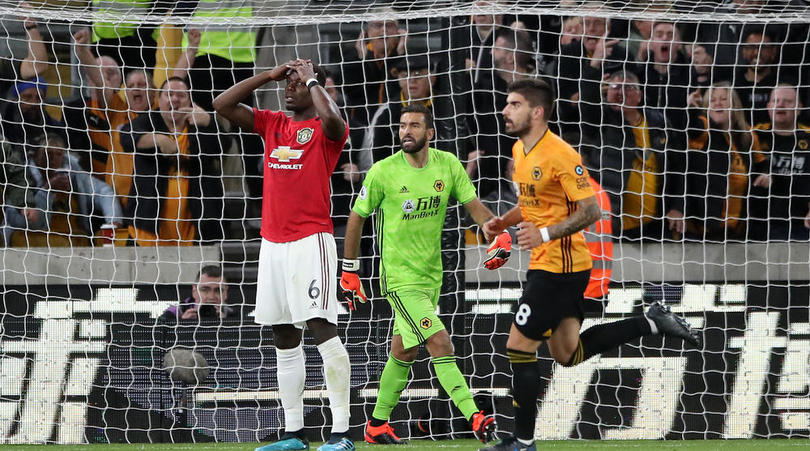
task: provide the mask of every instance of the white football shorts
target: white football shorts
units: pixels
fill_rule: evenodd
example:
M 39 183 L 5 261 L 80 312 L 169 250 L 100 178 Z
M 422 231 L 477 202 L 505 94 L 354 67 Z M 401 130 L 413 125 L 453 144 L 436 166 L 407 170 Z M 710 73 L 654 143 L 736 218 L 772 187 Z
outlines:
M 306 321 L 315 318 L 322 318 L 333 324 L 337 324 L 338 307 L 337 286 L 337 256 L 334 235 L 327 233 L 317 233 L 293 242 L 277 243 L 262 239 L 259 258 L 255 318 L 256 323 L 264 325 L 291 324 L 303 329 Z

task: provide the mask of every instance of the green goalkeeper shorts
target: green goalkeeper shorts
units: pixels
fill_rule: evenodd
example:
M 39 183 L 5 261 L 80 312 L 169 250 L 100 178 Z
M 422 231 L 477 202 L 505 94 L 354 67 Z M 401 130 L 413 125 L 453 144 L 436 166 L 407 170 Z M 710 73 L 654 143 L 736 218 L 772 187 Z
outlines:
M 440 289 L 409 289 L 405 288 L 388 293 L 386 297 L 394 311 L 394 326 L 393 335 L 401 335 L 404 349 L 409 349 L 423 343 L 431 336 L 437 332 L 446 329 L 436 313 Z

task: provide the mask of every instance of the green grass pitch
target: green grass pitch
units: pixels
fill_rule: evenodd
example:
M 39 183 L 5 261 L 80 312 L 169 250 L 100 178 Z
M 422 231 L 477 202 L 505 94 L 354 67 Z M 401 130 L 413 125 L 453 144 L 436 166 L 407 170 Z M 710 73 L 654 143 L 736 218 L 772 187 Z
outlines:
M 789 450 L 810 449 L 810 440 L 800 439 L 774 439 L 770 440 L 708 440 L 662 441 L 643 440 L 631 441 L 585 441 L 579 440 L 557 441 L 538 441 L 538 451 L 549 449 L 570 451 L 581 450 L 682 450 L 693 451 L 732 450 L 736 451 Z M 37 451 L 46 449 L 56 451 L 233 451 L 253 451 L 258 444 L 253 443 L 187 444 L 179 443 L 177 444 L 134 444 L 130 445 L 114 444 L 72 445 L 0 445 L 1 450 Z M 407 451 L 447 450 L 472 451 L 477 450 L 482 444 L 473 440 L 433 441 L 416 440 L 405 446 L 385 446 L 357 443 L 357 450 L 372 451 L 396 450 Z M 310 451 L 315 451 L 321 443 L 311 443 Z

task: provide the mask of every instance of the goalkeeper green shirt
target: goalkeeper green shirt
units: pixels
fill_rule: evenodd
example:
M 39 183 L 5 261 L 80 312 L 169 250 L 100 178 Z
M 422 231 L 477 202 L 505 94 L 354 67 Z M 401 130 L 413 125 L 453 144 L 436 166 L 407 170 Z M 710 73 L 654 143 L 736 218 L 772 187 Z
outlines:
M 383 295 L 405 287 L 439 288 L 442 281 L 441 237 L 448 201 L 451 196 L 463 205 L 476 198 L 476 191 L 458 158 L 451 153 L 430 148 L 426 167 L 415 168 L 407 161 L 403 150 L 374 164 L 369 170 L 352 210 L 362 217 L 368 217 L 373 211 L 377 211 L 376 223 L 378 242 L 381 255 L 380 270 Z

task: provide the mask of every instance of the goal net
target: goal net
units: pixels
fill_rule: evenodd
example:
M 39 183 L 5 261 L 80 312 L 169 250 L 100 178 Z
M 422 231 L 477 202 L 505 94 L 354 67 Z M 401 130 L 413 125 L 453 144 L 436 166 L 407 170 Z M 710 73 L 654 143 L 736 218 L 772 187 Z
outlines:
M 350 126 L 350 136 L 331 179 L 333 220 L 340 258 L 348 213 L 370 166 L 399 150 L 398 118 L 404 104 L 424 103 L 434 112 L 435 147 L 458 155 L 486 205 L 501 215 L 532 192 L 511 183 L 513 137 L 506 134 L 502 115 L 508 84 L 518 79 L 541 78 L 553 87 L 557 103 L 548 125 L 579 152 L 590 176 L 577 182 L 598 184 L 602 219 L 585 232 L 594 262 L 583 327 L 636 315 L 660 299 L 703 333 L 700 350 L 669 337 L 649 336 L 569 368 L 556 365 L 542 346 L 536 436 L 541 439 L 709 439 L 810 437 L 810 128 L 804 105 L 810 104 L 810 9 L 801 1 L 519 1 L 162 1 L 136 0 L 32 1 L 0 0 L 2 31 L 0 81 L 2 137 L 2 297 L 0 326 L 0 443 L 252 442 L 273 440 L 283 427 L 272 331 L 253 322 L 261 223 L 262 169 L 269 163 L 294 165 L 295 155 L 266 156 L 261 138 L 231 125 L 212 111 L 214 97 L 245 78 L 297 58 L 312 59 L 328 72 L 327 88 Z M 496 414 L 499 430 L 511 430 L 513 419 L 506 341 L 529 261 L 529 253 L 515 250 L 508 264 L 496 272 L 481 268 L 487 245 L 463 207 L 450 203 L 441 241 L 444 275 L 438 311 L 453 340 L 457 361 L 481 409 Z M 394 314 L 379 291 L 379 254 L 371 217 L 361 245 L 363 279 L 372 302 L 339 316 L 339 331 L 352 363 L 351 433 L 358 440 L 377 400 L 379 378 L 388 356 Z M 472 438 L 469 426 L 436 381 L 427 351 L 421 350 L 390 422 L 401 437 L 430 440 Z M 319 353 L 306 337 L 305 433 L 316 442 L 328 436 L 331 419 Z M 261 109 L 285 110 L 284 83 L 270 82 L 244 101 Z M 407 213 L 432 204 L 413 199 Z M 223 303 L 205 309 L 200 297 Z M 168 127 L 172 117 L 186 126 Z

